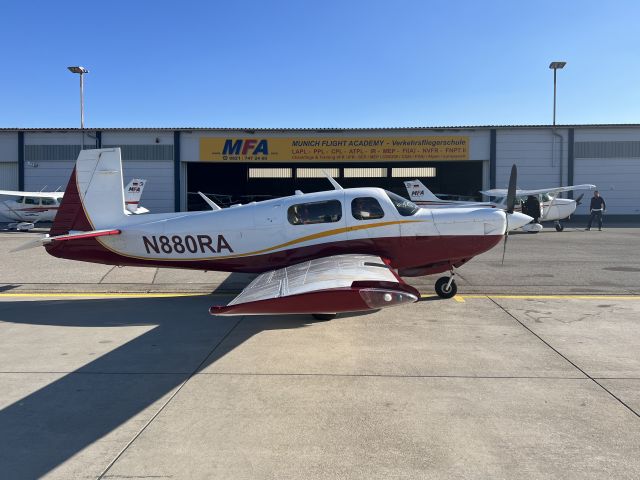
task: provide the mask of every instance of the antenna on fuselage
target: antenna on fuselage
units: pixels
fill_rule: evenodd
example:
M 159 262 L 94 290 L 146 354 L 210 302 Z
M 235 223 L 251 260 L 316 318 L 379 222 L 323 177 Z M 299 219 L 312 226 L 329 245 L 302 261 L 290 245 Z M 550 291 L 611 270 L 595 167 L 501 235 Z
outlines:
M 221 207 L 219 206 L 212 200 L 204 194 L 199 191 L 197 192 L 201 197 L 210 207 L 213 211 L 216 211 L 221 210 Z
M 322 171 L 325 176 L 329 181 L 331 183 L 335 190 L 342 190 L 343 188 L 335 179 L 324 170 L 322 170 Z

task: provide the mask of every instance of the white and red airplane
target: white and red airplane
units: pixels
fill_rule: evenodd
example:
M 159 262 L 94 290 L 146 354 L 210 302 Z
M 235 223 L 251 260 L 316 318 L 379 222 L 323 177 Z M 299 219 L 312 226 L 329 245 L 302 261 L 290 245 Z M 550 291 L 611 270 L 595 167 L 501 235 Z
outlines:
M 576 190 L 595 190 L 596 186 L 589 184 L 531 190 L 516 189 L 515 211 L 521 211 L 529 196 L 535 197 L 538 201 L 540 208 L 539 223 L 531 223 L 522 227 L 522 230 L 534 233 L 540 232 L 543 228 L 540 222 L 553 221 L 558 232 L 564 229 L 561 221 L 571 216 L 580 204 L 584 194 L 575 199 L 564 199 L 559 197 L 558 193 Z M 446 208 L 477 207 L 481 206 L 502 208 L 506 206 L 507 189 L 494 189 L 479 192 L 484 195 L 496 198 L 495 202 L 454 201 L 440 199 L 418 180 L 404 181 L 410 199 L 420 206 L 430 208 Z
M 15 197 L 0 201 L 0 214 L 15 222 L 8 225 L 10 229 L 25 231 L 32 230 L 37 222 L 52 222 L 60 206 L 60 202 L 64 195 L 62 191 L 48 192 L 41 191 L 35 192 L 0 190 L 0 196 Z M 149 210 L 139 205 L 140 199 L 147 180 L 141 179 L 132 179 L 125 188 L 125 201 L 126 211 L 133 214 L 147 213 Z
M 335 190 L 293 196 L 211 211 L 164 213 L 137 216 L 125 215 L 120 148 L 81 151 L 50 233 L 26 246 L 44 245 L 49 254 L 62 258 L 115 265 L 187 268 L 236 272 L 261 273 L 228 305 L 210 307 L 211 314 L 222 315 L 308 313 L 320 318 L 330 318 L 339 312 L 362 311 L 418 301 L 419 291 L 402 281 L 401 276 L 417 276 L 450 271 L 452 276 L 440 278 L 436 283 L 436 292 L 447 299 L 455 294 L 454 269 L 498 244 L 508 231 L 530 222 L 531 217 L 513 211 L 513 203 L 505 210 L 494 208 L 428 210 L 392 193 L 376 188 L 343 189 L 331 178 Z M 511 186 L 515 192 L 515 166 Z

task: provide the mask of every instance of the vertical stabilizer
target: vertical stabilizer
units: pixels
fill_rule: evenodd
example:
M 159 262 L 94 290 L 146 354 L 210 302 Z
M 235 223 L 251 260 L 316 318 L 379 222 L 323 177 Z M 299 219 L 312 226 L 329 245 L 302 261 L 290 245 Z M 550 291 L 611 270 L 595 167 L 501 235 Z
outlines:
M 124 198 L 122 176 L 121 156 L 119 148 L 82 150 L 79 155 L 74 168 L 50 233 L 52 235 L 66 234 L 70 231 L 86 231 L 112 227 L 120 224 L 125 216 Z
M 428 188 L 423 185 L 421 181 L 416 179 L 417 180 L 405 181 L 404 183 L 406 188 L 409 195 L 409 199 L 413 201 L 431 201 L 440 202 L 441 200 L 432 193 Z

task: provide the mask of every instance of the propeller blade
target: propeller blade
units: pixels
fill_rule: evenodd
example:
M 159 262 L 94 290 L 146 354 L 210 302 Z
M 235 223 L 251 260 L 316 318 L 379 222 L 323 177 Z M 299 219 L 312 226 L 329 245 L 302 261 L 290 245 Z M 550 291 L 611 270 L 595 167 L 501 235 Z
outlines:
M 506 223 L 505 236 L 503 244 L 503 248 L 502 259 L 501 265 L 504 265 L 504 261 L 506 252 L 507 242 L 509 235 L 509 213 L 506 213 Z
M 509 182 L 506 200 L 506 212 L 509 214 L 513 213 L 515 205 L 516 196 L 517 174 L 517 168 L 515 164 L 512 167 Z
M 583 193 L 579 195 L 575 200 L 577 206 L 581 205 L 582 198 L 584 197 L 584 193 Z

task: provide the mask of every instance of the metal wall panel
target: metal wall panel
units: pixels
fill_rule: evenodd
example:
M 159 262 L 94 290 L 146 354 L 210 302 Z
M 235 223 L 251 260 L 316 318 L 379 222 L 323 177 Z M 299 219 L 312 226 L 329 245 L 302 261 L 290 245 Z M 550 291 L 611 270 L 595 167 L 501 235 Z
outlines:
M 59 145 L 45 144 L 43 145 L 25 145 L 25 162 L 56 161 L 61 161 L 76 160 L 81 149 L 81 145 Z
M 575 158 L 640 158 L 640 141 L 591 141 L 587 142 L 575 142 Z
M 18 162 L 18 132 L 0 132 L 0 162 Z
M 103 148 L 120 148 L 123 161 L 132 160 L 161 160 L 173 161 L 173 145 L 152 144 L 150 145 L 109 145 L 103 144 Z
M 141 205 L 148 209 L 153 213 L 174 212 L 174 176 L 173 161 L 132 160 L 123 161 L 123 181 L 125 185 L 133 178 L 143 178 L 147 180 L 141 199 Z
M 75 163 L 75 159 L 63 160 L 46 160 L 40 159 L 36 161 L 30 160 L 25 160 L 25 182 L 24 189 L 27 191 L 39 191 L 45 188 L 50 191 L 56 190 L 59 186 L 62 191 L 66 188 L 68 182 Z
M 575 184 L 596 184 L 607 205 L 607 214 L 640 214 L 640 189 L 638 185 L 640 178 L 640 158 L 608 158 L 604 160 L 597 158 L 575 158 Z M 577 208 L 576 213 L 585 215 L 589 213 L 589 200 L 592 195 L 591 191 L 585 193 L 585 202 Z
M 18 166 L 17 162 L 0 162 L 0 189 L 5 190 L 18 190 Z
M 516 164 L 518 168 L 518 187 L 530 189 L 558 186 L 560 182 L 560 156 L 562 147 L 563 165 L 563 183 L 566 183 L 567 176 L 568 152 L 567 145 L 568 135 L 566 129 L 558 129 L 557 133 L 563 136 L 564 140 L 561 145 L 560 139 L 556 139 L 554 156 L 553 153 L 553 137 L 551 129 L 498 129 L 496 139 L 496 188 L 507 188 L 512 165 Z

